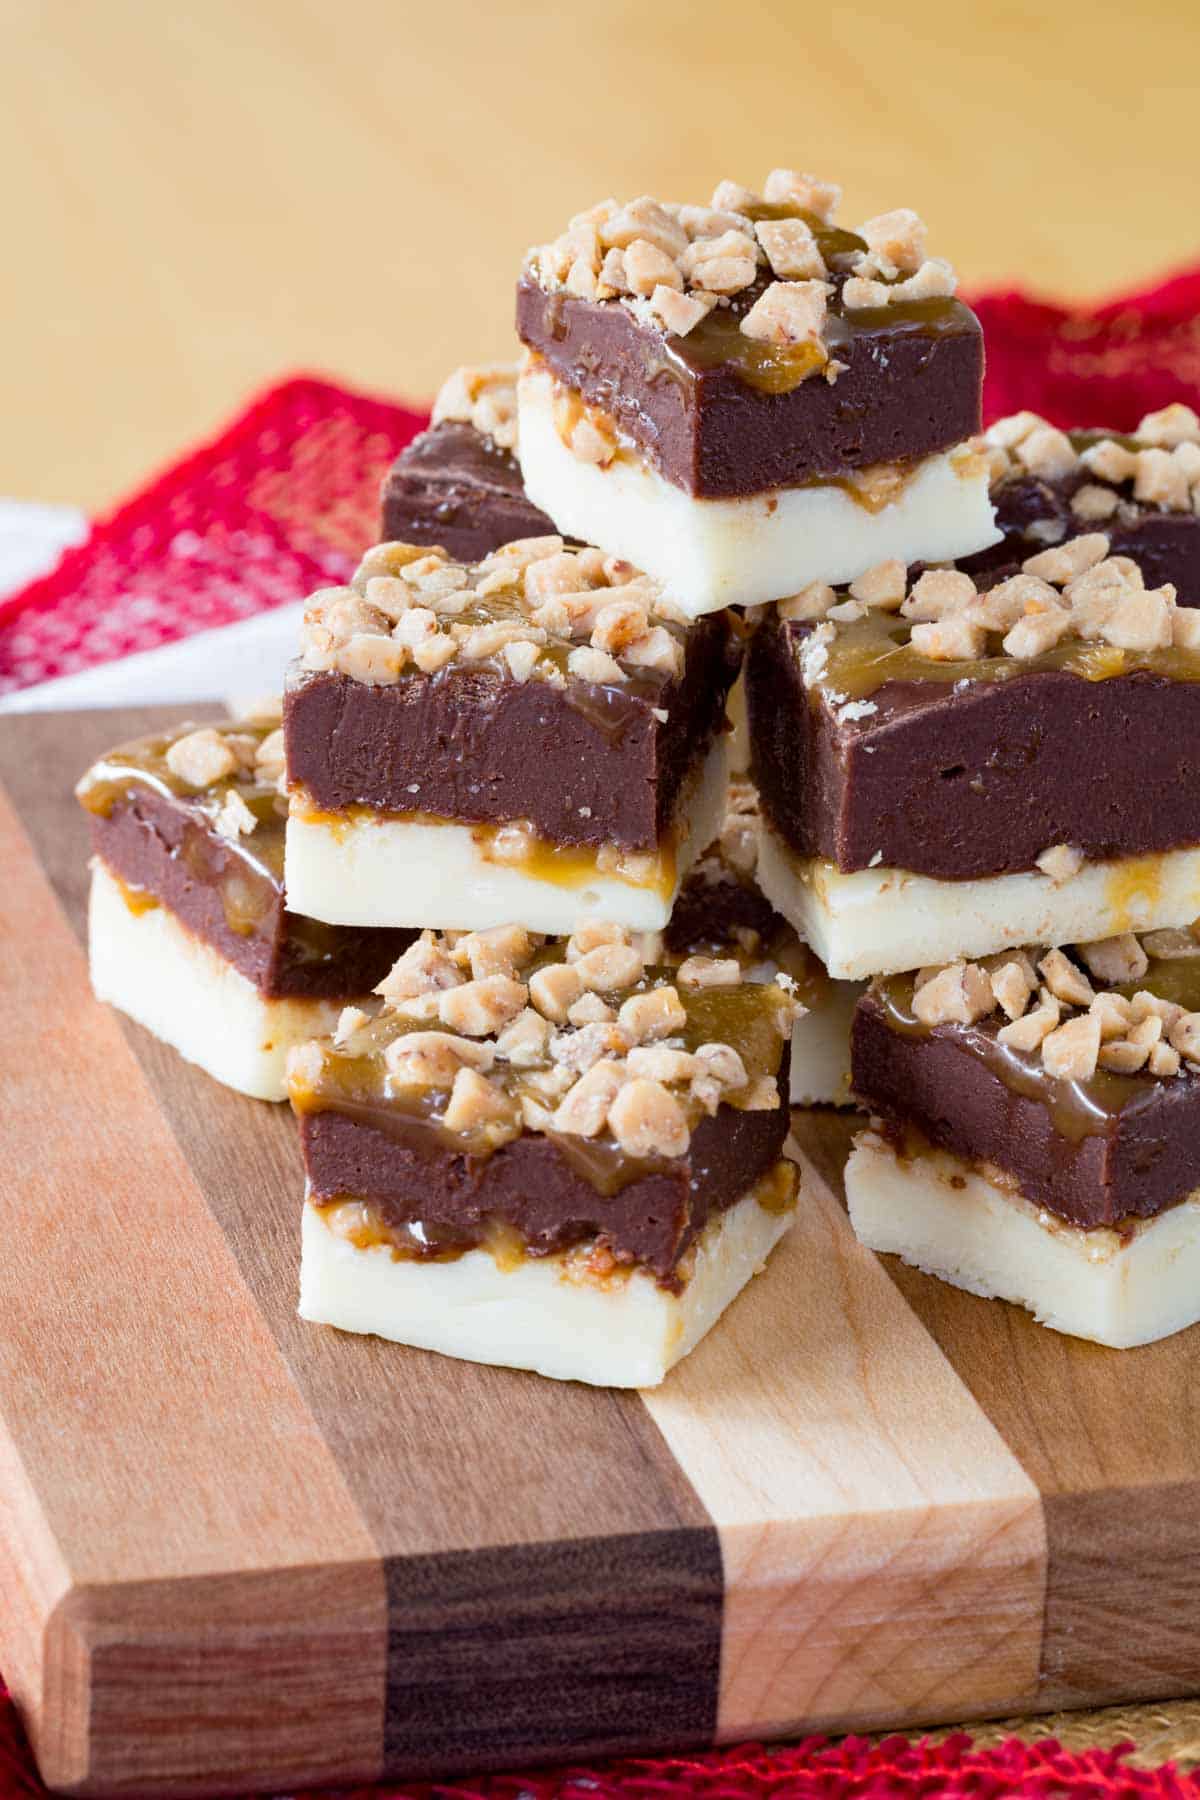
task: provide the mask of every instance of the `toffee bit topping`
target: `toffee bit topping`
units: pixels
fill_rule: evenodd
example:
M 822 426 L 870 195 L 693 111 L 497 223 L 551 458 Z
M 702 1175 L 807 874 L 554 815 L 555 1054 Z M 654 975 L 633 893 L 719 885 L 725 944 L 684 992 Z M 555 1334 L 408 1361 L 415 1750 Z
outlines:
M 772 281 L 741 320 L 740 329 L 745 336 L 766 343 L 792 346 L 811 345 L 824 363 L 825 357 L 822 335 L 825 324 L 828 297 L 832 290 L 828 284 L 817 280 L 789 281 Z
M 608 1124 L 618 1143 L 628 1154 L 641 1157 L 654 1156 L 673 1158 L 686 1153 L 690 1135 L 687 1117 L 679 1102 L 660 1081 L 638 1076 L 628 1077 L 617 1090 L 609 1106 Z
M 1074 947 L 1072 954 L 1054 947 L 1041 954 L 1035 971 L 1030 953 L 999 954 L 982 962 L 960 961 L 941 969 L 921 969 L 914 980 L 912 1014 L 926 1026 L 975 1024 L 999 1012 L 1007 1021 L 996 1031 L 997 1042 L 1013 1050 L 1039 1056 L 1047 1073 L 1060 1080 L 1088 1080 L 1098 1068 L 1123 1075 L 1144 1071 L 1165 1079 L 1179 1074 L 1183 1068 L 1200 1069 L 1200 1015 L 1147 990 L 1125 993 L 1149 972 L 1151 955 L 1162 961 L 1200 956 L 1200 943 L 1187 932 L 1158 931 L 1139 938 L 1132 932 Z M 1092 980 L 1111 984 L 1097 989 Z
M 700 988 L 737 986 L 742 978 L 741 966 L 735 958 L 713 958 L 694 954 L 685 959 L 678 968 L 677 975 L 679 982 L 685 986 Z
M 797 1007 L 779 985 L 749 984 L 741 997 L 707 997 L 688 986 L 685 969 L 647 968 L 643 943 L 618 926 L 589 921 L 566 941 L 547 940 L 515 926 L 470 933 L 421 933 L 379 985 L 380 1007 L 343 1009 L 331 1041 L 302 1046 L 289 1064 L 293 1097 L 298 1105 L 320 1092 L 327 1056 L 378 1068 L 382 1098 L 430 1117 L 449 1131 L 494 1147 L 527 1130 L 609 1138 L 630 1156 L 675 1157 L 685 1153 L 694 1124 L 726 1101 L 745 1111 L 779 1106 L 777 1071 L 766 1043 L 781 1049 Z M 695 958 L 700 986 L 742 987 L 739 964 Z M 774 1020 L 775 1037 L 765 1039 L 760 1021 Z M 727 1020 L 732 1043 L 711 1029 Z
M 869 276 L 857 275 L 846 282 L 841 294 L 844 306 L 851 311 L 888 306 L 897 303 L 952 297 L 956 290 L 957 278 L 950 264 L 942 259 L 929 259 L 913 274 L 896 281 L 877 280 Z M 870 258 L 860 258 L 859 268 L 870 265 Z
M 542 680 L 560 686 L 568 675 L 602 685 L 623 684 L 634 675 L 678 678 L 684 667 L 683 633 L 674 606 L 658 584 L 629 565 L 594 549 L 567 550 L 559 537 L 512 541 L 475 565 L 459 564 L 442 551 L 398 543 L 379 544 L 369 551 L 348 586 L 319 589 L 308 601 L 301 633 L 301 664 L 308 671 L 334 671 L 368 685 L 391 685 L 410 675 L 433 675 L 452 663 L 487 664 L 512 681 Z
M 170 771 L 188 785 L 198 789 L 214 785 L 233 774 L 238 769 L 238 757 L 221 732 L 213 727 L 201 727 L 175 740 L 166 750 L 165 761 Z
M 344 1045 L 353 1035 L 369 1022 L 369 1015 L 358 1006 L 348 1005 L 342 1009 L 333 1036 L 334 1045 Z
M 259 742 L 255 755 L 255 771 L 259 779 L 269 785 L 282 786 L 285 776 L 285 742 L 282 727 L 277 727 Z
M 1101 643 L 1113 650 L 1144 654 L 1169 648 L 1200 649 L 1200 614 L 1177 605 L 1175 588 L 1169 583 L 1147 590 L 1138 564 L 1128 557 L 1109 555 L 1109 536 L 1094 531 L 1028 556 L 1020 573 L 981 591 L 967 572 L 950 569 L 924 570 L 905 592 L 906 576 L 897 562 L 882 563 L 854 580 L 847 599 L 819 582 L 778 603 L 779 616 L 787 620 L 822 620 L 799 650 L 805 684 L 811 687 L 824 676 L 838 627 L 854 625 L 870 612 L 896 612 L 912 623 L 908 643 L 917 654 L 935 662 L 971 662 L 985 656 L 1030 662 L 1066 642 Z M 1122 671 L 1123 661 L 1117 656 L 1111 669 L 1092 668 L 1091 679 Z
M 774 275 L 782 281 L 812 280 L 823 283 L 828 272 L 811 226 L 799 217 L 762 221 L 755 223 L 755 234 Z
M 847 366 L 831 356 L 823 339 L 827 300 L 844 312 L 952 296 L 957 282 L 949 263 L 926 257 L 926 228 L 916 213 L 902 207 L 867 220 L 854 233 L 839 234 L 834 223 L 842 189 L 809 173 L 779 167 L 768 174 L 761 194 L 728 180 L 718 184 L 710 206 L 664 202 L 646 195 L 623 205 L 611 198 L 574 217 L 557 239 L 529 250 L 525 265 L 540 287 L 585 300 L 620 304 L 672 334 L 685 338 L 711 311 L 773 276 L 739 322 L 748 337 L 770 344 L 814 346 L 810 375 L 820 370 L 830 382 Z
M 1070 509 L 1080 520 L 1100 522 L 1119 514 L 1135 518 L 1140 507 L 1167 512 L 1200 513 L 1200 419 L 1190 407 L 1177 402 L 1145 416 L 1127 439 L 1081 432 L 1073 438 L 1030 411 L 996 422 L 985 435 L 990 451 L 993 483 L 1014 476 L 1034 476 L 1049 482 L 1085 477 L 1070 495 Z
M 226 793 L 214 821 L 216 832 L 233 841 L 242 836 L 250 835 L 255 829 L 258 822 L 256 816 L 236 789 L 231 787 Z
M 914 1013 L 925 1024 L 952 1022 L 970 1024 L 992 1010 L 996 1004 L 988 975 L 979 965 L 958 961 L 934 974 L 916 989 L 913 1005 Z
M 464 422 L 503 449 L 513 450 L 517 442 L 516 368 L 514 364 L 500 363 L 459 367 L 446 379 L 436 397 L 432 412 L 432 425 L 448 421 Z
M 916 274 L 926 261 L 926 228 L 917 214 L 910 209 L 897 209 L 862 222 L 856 233 L 866 241 L 866 258 L 860 259 L 860 267 L 869 258 L 875 270 L 887 280 Z
M 90 768 L 76 786 L 76 795 L 88 810 L 106 815 L 114 801 L 143 779 L 176 781 L 180 799 L 194 803 L 211 828 L 233 845 L 262 828 L 270 843 L 255 842 L 255 854 L 282 873 L 282 819 L 286 812 L 282 731 L 272 723 L 280 714 L 280 702 L 261 701 L 252 716 L 217 726 L 180 726 L 116 748 Z M 276 828 L 274 837 L 265 831 L 267 824 Z
M 899 610 L 908 592 L 906 566 L 898 559 L 888 559 L 869 569 L 851 583 L 848 590 L 852 598 L 866 606 L 885 611 Z

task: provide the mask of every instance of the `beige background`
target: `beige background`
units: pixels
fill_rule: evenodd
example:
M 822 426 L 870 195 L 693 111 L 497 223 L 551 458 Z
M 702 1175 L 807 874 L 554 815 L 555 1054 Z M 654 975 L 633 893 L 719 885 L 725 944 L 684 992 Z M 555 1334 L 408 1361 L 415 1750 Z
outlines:
M 0 167 L 4 168 L 1 492 L 103 505 L 230 412 L 253 386 L 301 365 L 420 399 L 456 361 L 504 353 L 510 341 L 511 286 L 524 244 L 556 230 L 570 212 L 610 193 L 703 197 L 724 174 L 755 184 L 775 162 L 810 168 L 843 181 L 849 222 L 899 203 L 917 206 L 969 285 L 1018 278 L 1050 293 L 1107 294 L 1200 252 L 1196 191 L 1200 10 L 1193 0 L 1006 0 L 818 6 L 762 0 L 622 0 L 506 8 L 460 0 L 44 0 L 0 0 Z

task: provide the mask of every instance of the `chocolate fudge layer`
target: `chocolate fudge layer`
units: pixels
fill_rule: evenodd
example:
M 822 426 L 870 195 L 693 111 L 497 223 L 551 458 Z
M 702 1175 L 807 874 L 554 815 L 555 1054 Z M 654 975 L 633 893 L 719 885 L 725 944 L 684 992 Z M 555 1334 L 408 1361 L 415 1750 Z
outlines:
M 333 927 L 287 911 L 282 858 L 287 804 L 277 785 L 282 769 L 282 740 L 277 724 L 237 722 L 223 728 L 180 726 L 115 749 L 89 770 L 76 791 L 91 816 L 94 852 L 124 886 L 127 903 L 136 912 L 164 905 L 195 936 L 212 947 L 268 998 L 346 999 L 371 991 L 413 937 L 411 932 Z
M 1200 420 L 1189 407 L 1174 405 L 1145 417 L 1135 433 L 1121 434 L 1094 429 L 1060 432 L 1031 413 L 1000 421 L 986 433 L 993 457 L 992 495 L 1002 542 L 959 563 L 972 574 L 1009 575 L 1037 550 L 1101 528 L 1109 537 L 1111 553 L 1135 559 L 1148 586 L 1173 583 L 1180 606 L 1200 605 L 1200 524 L 1195 497 L 1200 476 Z
M 1171 589 L 1147 590 L 1136 567 L 1107 556 L 1107 539 L 1093 533 L 1027 560 L 1022 574 L 977 593 L 970 578 L 956 571 L 930 571 L 908 589 L 900 565 L 871 572 L 846 593 L 806 593 L 769 616 L 749 648 L 746 681 L 754 770 L 767 820 L 795 856 L 824 858 L 846 872 L 884 865 L 948 881 L 1032 871 L 1050 848 L 1069 845 L 1077 863 L 1158 853 L 1199 843 L 1200 642 L 1194 613 L 1177 609 Z
M 328 1111 L 301 1115 L 301 1138 L 314 1204 L 348 1195 L 369 1197 L 376 1224 L 397 1247 L 411 1242 L 410 1254 L 419 1257 L 453 1255 L 496 1240 L 497 1223 L 517 1234 L 525 1255 L 551 1255 L 598 1238 L 617 1261 L 645 1266 L 666 1282 L 708 1219 L 741 1198 L 748 1186 L 778 1160 L 786 1132 L 786 1108 L 773 1113 L 737 1113 L 728 1108 L 697 1126 L 686 1157 L 634 1165 L 623 1158 L 618 1188 L 604 1192 L 605 1155 L 586 1140 L 523 1137 L 486 1158 L 464 1152 L 435 1129 L 389 1121 L 381 1127 L 365 1114 Z
M 460 561 L 477 561 L 507 541 L 553 533 L 552 522 L 526 499 L 520 469 L 513 452 L 501 447 L 468 424 L 447 419 L 421 434 L 406 447 L 388 472 L 382 488 L 382 539 L 442 547 Z
M 484 825 L 520 821 L 539 839 L 557 845 L 644 850 L 658 846 L 686 783 L 724 728 L 725 697 L 740 665 L 740 635 L 730 614 L 711 616 L 687 628 L 674 622 L 656 585 L 596 551 L 566 552 L 559 538 L 512 544 L 476 566 L 463 566 L 418 548 L 388 544 L 369 554 L 351 589 L 326 591 L 309 612 L 301 667 L 289 685 L 284 711 L 289 783 L 311 808 L 340 815 L 355 809 Z
M 370 1209 L 363 1244 L 389 1240 L 398 1255 L 450 1257 L 481 1244 L 539 1257 L 589 1243 L 612 1263 L 645 1266 L 667 1285 L 706 1221 L 744 1195 L 778 1160 L 788 1126 L 779 1083 L 786 1083 L 792 1004 L 776 985 L 743 983 L 736 964 L 695 957 L 675 971 L 647 968 L 630 938 L 615 928 L 592 926 L 568 940 L 540 941 L 515 927 L 442 939 L 426 932 L 383 985 L 384 1009 L 373 1018 L 355 1008 L 331 1043 L 313 1043 L 292 1058 L 291 1093 L 301 1126 L 311 1197 L 318 1206 L 356 1197 Z
M 912 463 L 953 446 L 979 430 L 983 350 L 979 321 L 954 295 L 953 272 L 924 256 L 924 227 L 911 212 L 883 215 L 851 233 L 832 222 L 839 190 L 781 169 L 767 180 L 764 197 L 721 183 L 711 208 L 674 206 L 644 199 L 620 208 L 612 201 L 579 216 L 559 239 L 532 252 L 517 290 L 517 334 L 565 386 L 603 414 L 669 481 L 696 497 L 733 497 L 853 475 L 879 464 Z
M 1133 940 L 1113 940 L 1139 973 L 1111 984 L 1089 974 L 1078 951 L 1050 965 L 1051 980 L 1075 1002 L 1029 991 L 1015 1020 L 980 986 L 980 966 L 956 964 L 939 978 L 954 995 L 950 1005 L 920 1001 L 924 988 L 912 974 L 877 980 L 858 1003 L 852 1031 L 852 1080 L 856 1092 L 903 1149 L 905 1129 L 914 1126 L 931 1144 L 1010 1177 L 1023 1197 L 1079 1227 L 1115 1226 L 1156 1215 L 1200 1186 L 1200 1066 L 1200 1012 L 1200 946 L 1189 944 L 1184 958 L 1146 956 Z M 1185 934 L 1161 932 L 1146 940 L 1185 940 Z M 1029 964 L 1043 955 L 1037 950 L 1020 959 L 1037 981 Z M 1007 959 L 997 955 L 990 966 L 999 971 Z

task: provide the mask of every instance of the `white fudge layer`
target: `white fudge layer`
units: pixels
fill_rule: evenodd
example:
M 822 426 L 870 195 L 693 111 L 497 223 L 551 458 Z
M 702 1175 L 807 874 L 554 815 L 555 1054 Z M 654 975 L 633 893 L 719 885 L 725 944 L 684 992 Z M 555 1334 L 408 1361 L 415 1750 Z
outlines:
M 305 1320 L 381 1337 L 466 1360 L 528 1370 L 553 1378 L 613 1387 L 652 1388 L 699 1342 L 764 1263 L 795 1217 L 765 1210 L 751 1192 L 708 1224 L 697 1243 L 693 1270 L 679 1295 L 665 1291 L 645 1270 L 603 1284 L 570 1276 L 565 1257 L 529 1258 L 506 1270 L 486 1249 L 471 1250 L 455 1261 L 426 1263 L 394 1257 L 387 1245 L 359 1249 L 330 1230 L 311 1201 L 304 1206 L 299 1313 Z
M 953 451 L 926 458 L 896 501 L 872 513 L 833 483 L 780 489 L 740 498 L 695 498 L 662 477 L 646 460 L 623 453 L 606 468 L 579 460 L 560 437 L 554 421 L 554 381 L 544 370 L 524 374 L 518 383 L 519 455 L 526 493 L 564 535 L 599 545 L 662 581 L 684 612 L 693 618 L 729 605 L 745 606 L 777 600 L 816 580 L 846 583 L 884 559 L 942 561 L 969 554 L 999 541 L 985 470 L 978 461 Z
M 253 1098 L 272 1101 L 286 1100 L 285 1063 L 294 1044 L 334 1029 L 342 1002 L 268 998 L 212 947 L 195 936 L 163 905 L 135 915 L 126 903 L 116 879 L 99 859 L 93 862 L 89 915 L 89 958 L 92 987 L 98 999 L 113 1005 L 223 1084 Z
M 794 1105 L 817 1105 L 850 1106 L 850 1030 L 854 1009 L 866 983 L 831 981 L 819 1003 L 797 1020 L 793 1028 L 790 1070 L 790 1102 Z
M 1200 849 L 1084 865 L 1074 877 L 1057 885 L 1040 871 L 966 881 L 942 881 L 885 866 L 846 874 L 821 859 L 795 859 L 767 825 L 762 826 L 757 880 L 774 907 L 791 923 L 836 979 L 855 980 L 965 958 L 975 958 L 1013 947 L 1088 942 L 1128 931 L 1187 926 L 1200 915 Z
M 1064 1222 L 994 1184 L 957 1157 L 935 1149 L 905 1162 L 871 1132 L 858 1139 L 845 1173 L 851 1223 L 859 1239 L 873 1250 L 895 1254 L 926 1272 L 983 1297 L 1005 1299 L 1029 1309 L 1041 1325 L 1118 1349 L 1156 1341 L 1200 1321 L 1200 1194 L 1194 1194 L 1156 1218 L 1140 1223 L 1128 1239 L 1106 1228 L 1084 1230 Z
M 638 931 L 659 931 L 667 924 L 681 880 L 698 855 L 718 836 L 724 813 L 727 778 L 726 746 L 719 740 L 710 752 L 698 782 L 691 787 L 672 882 L 642 887 L 592 869 L 572 881 L 550 879 L 489 858 L 468 824 L 412 822 L 382 814 L 332 824 L 305 817 L 294 802 L 287 826 L 285 860 L 289 907 L 310 917 L 337 924 L 477 930 L 514 922 L 536 932 L 567 936 L 585 919 L 600 919 Z

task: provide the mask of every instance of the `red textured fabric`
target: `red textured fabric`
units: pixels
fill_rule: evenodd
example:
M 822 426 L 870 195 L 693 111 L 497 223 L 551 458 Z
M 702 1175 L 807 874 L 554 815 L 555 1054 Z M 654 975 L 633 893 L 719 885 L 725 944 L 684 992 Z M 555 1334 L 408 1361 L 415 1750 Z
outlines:
M 54 572 L 0 604 L 0 692 L 113 659 L 295 600 L 323 582 L 343 580 L 375 532 L 379 481 L 388 463 L 424 424 L 426 414 L 304 375 L 262 393 L 218 438 L 192 452 L 95 525 L 87 543 L 66 555 Z M 355 1800 L 610 1800 L 837 1800 L 969 1796 L 974 1800 L 1196 1799 L 1200 1783 L 1167 1767 L 1151 1771 L 1128 1766 L 1128 1745 L 1072 1755 L 1052 1740 L 979 1751 L 958 1734 L 937 1745 L 895 1737 L 875 1746 L 854 1737 L 834 1746 L 821 1738 L 770 1750 L 754 1745 L 687 1758 L 618 1761 L 604 1767 L 496 1777 L 457 1786 L 411 1785 L 354 1791 Z M 1200 408 L 1200 274 L 1197 267 L 1146 291 L 1091 309 L 1065 309 L 1012 292 L 975 298 L 987 337 L 986 419 L 1028 406 L 1061 424 L 1134 425 L 1144 412 L 1181 398 Z M 0 1800 L 43 1793 L 11 1701 L 0 1684 Z
M 314 377 L 295 377 L 262 394 L 214 442 L 201 446 L 95 525 L 88 542 L 67 555 L 55 571 L 0 605 L 0 693 L 61 675 L 296 600 L 321 583 L 345 579 L 359 550 L 375 535 L 379 478 L 391 459 L 425 422 L 425 415 L 378 397 L 359 394 Z M 1066 309 L 1011 292 L 976 297 L 988 342 L 987 419 L 1027 406 L 1058 422 L 1133 426 L 1143 413 L 1180 397 L 1200 406 L 1200 273 L 1197 267 L 1144 292 L 1089 309 Z
M 301 375 L 263 392 L 217 438 L 189 453 L 95 525 L 86 543 L 67 553 L 53 572 L 0 603 L 0 693 L 66 674 L 259 613 L 349 576 L 363 547 L 377 535 L 379 480 L 392 459 L 426 422 L 428 414 Z
M 1102 425 L 1120 429 L 1131 429 L 1145 413 L 1179 399 L 1200 407 L 1200 266 L 1174 275 L 1153 288 L 1122 297 L 1093 308 L 1065 309 L 1013 291 L 976 296 L 972 302 L 982 321 L 988 351 L 984 404 L 985 422 L 1023 408 L 1038 411 L 1059 425 Z

